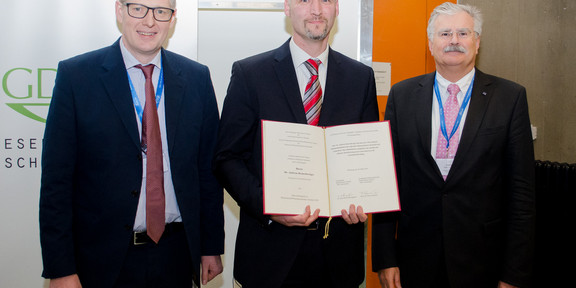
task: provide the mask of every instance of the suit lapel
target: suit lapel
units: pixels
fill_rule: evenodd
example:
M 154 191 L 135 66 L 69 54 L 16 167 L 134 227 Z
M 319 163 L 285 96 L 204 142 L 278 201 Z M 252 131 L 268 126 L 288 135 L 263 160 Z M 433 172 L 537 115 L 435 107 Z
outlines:
M 280 85 L 295 119 L 297 123 L 301 123 L 306 124 L 307 122 L 301 96 L 298 82 L 292 58 L 290 54 L 289 45 L 289 40 L 277 49 L 274 57 L 275 61 L 273 65 L 275 70 L 278 82 Z
M 420 80 L 418 88 L 416 88 L 411 96 L 411 97 L 417 101 L 413 101 L 416 123 L 417 129 L 422 147 L 426 156 L 426 163 L 431 166 L 438 178 L 444 182 L 442 178 L 441 172 L 436 163 L 433 156 L 431 155 L 432 125 L 432 119 L 431 115 L 434 99 L 433 88 L 436 73 L 427 74 Z
M 342 61 L 339 56 L 340 55 L 336 53 L 330 48 L 328 55 L 328 61 L 326 81 L 323 93 L 322 105 L 322 109 L 320 115 L 319 122 L 320 124 L 327 123 L 333 123 L 333 119 L 338 117 L 338 110 L 331 108 L 335 103 L 342 100 L 337 97 L 346 96 L 350 96 L 341 94 L 343 93 L 338 93 L 340 87 L 345 83 L 342 79 L 340 71 L 344 68 L 340 68 Z M 330 97 L 326 97 L 326 95 L 330 95 Z
M 465 156 L 474 140 L 482 122 L 491 97 L 491 91 L 488 86 L 491 84 L 490 80 L 480 71 L 477 68 L 471 98 L 464 128 L 462 131 L 457 153 L 448 176 L 447 181 L 451 178 L 454 171 L 458 171 L 458 166 L 465 164 Z M 418 99 L 418 101 L 413 101 L 414 108 L 417 128 L 422 146 L 425 151 L 431 151 L 432 124 L 430 116 L 433 98 L 433 89 L 435 73 L 431 73 L 424 76 L 424 78 L 419 82 L 419 86 L 413 90 L 413 99 Z M 442 179 L 441 173 L 434 159 L 430 153 L 426 153 L 429 164 L 433 166 L 437 173 L 438 179 Z
M 414 95 L 413 96 L 414 99 L 419 99 L 419 101 L 414 101 L 413 105 L 415 105 L 414 111 L 416 111 L 416 121 L 421 143 L 425 150 L 426 151 L 431 151 L 431 139 L 432 131 L 431 133 L 432 121 L 430 115 L 433 103 L 433 88 L 435 73 L 431 73 L 426 75 L 419 83 L 418 88 L 413 91 Z
M 173 62 L 168 53 L 167 54 L 163 48 L 162 51 L 162 64 L 164 71 L 164 79 L 165 83 L 164 90 L 165 112 L 166 129 L 169 151 L 172 151 L 173 145 L 175 141 L 176 130 L 178 126 L 178 121 L 182 108 L 181 102 L 182 103 L 184 95 L 184 88 L 182 84 L 185 83 L 180 74 L 181 70 L 177 64 Z
M 453 174 L 452 171 L 457 171 L 459 166 L 465 162 L 466 155 L 472 144 L 478 132 L 485 115 L 487 108 L 492 96 L 491 90 L 489 86 L 492 82 L 481 72 L 477 68 L 471 97 L 464 127 L 461 133 L 461 137 L 456 155 L 451 170 L 449 174 Z
M 121 54 L 119 42 L 121 40 L 117 40 L 109 49 L 109 53 L 106 56 L 102 64 L 103 70 L 100 76 L 103 85 L 107 91 L 108 96 L 116 109 L 127 131 L 137 148 L 140 149 L 140 138 L 138 130 L 138 126 L 134 112 L 134 108 L 128 82 L 126 68 Z

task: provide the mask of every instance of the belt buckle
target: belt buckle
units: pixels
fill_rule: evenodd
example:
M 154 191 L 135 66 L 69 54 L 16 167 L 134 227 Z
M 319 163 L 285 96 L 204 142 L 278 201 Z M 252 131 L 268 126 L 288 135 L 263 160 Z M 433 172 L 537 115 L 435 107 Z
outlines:
M 133 245 L 137 246 L 139 245 L 143 245 L 148 243 L 147 235 L 145 231 L 143 232 L 134 232 L 133 237 Z

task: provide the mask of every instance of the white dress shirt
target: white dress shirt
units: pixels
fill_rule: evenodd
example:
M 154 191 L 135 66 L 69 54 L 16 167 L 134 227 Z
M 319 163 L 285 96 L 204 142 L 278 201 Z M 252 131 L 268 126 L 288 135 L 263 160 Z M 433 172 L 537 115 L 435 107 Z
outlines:
M 320 82 L 320 86 L 322 89 L 322 96 L 324 96 L 324 89 L 326 81 L 328 60 L 329 47 L 317 57 L 312 57 L 307 53 L 295 44 L 293 38 L 292 38 L 289 45 L 292 58 L 294 66 L 296 71 L 301 97 L 303 98 L 305 93 L 305 89 L 308 82 L 310 78 L 310 72 L 303 63 L 311 58 L 320 60 L 321 62 L 318 69 L 318 78 Z
M 161 134 L 164 170 L 164 180 L 165 202 L 166 206 L 165 211 L 165 219 L 166 223 L 177 222 L 181 222 L 181 217 L 175 194 L 175 191 L 171 175 L 170 162 L 168 151 L 168 147 L 166 129 L 165 112 L 164 89 L 163 89 L 157 112 L 158 116 Z M 144 74 L 141 69 L 134 67 L 139 64 L 143 65 L 154 64 L 155 66 L 152 79 L 155 91 L 156 92 L 158 80 L 159 80 L 161 63 L 161 55 L 160 51 L 150 63 L 141 63 L 127 50 L 122 41 L 120 41 L 121 51 L 128 74 L 140 102 L 143 111 L 145 104 L 145 79 Z M 145 163 L 146 155 L 142 154 L 144 160 L 142 185 L 134 227 L 134 231 L 146 231 L 146 167 Z M 142 126 L 140 117 L 138 114 L 135 105 L 135 116 L 137 120 L 139 133 L 141 138 L 142 132 Z
M 450 84 L 457 84 L 461 90 L 457 95 L 458 104 L 461 105 L 469 88 L 475 74 L 475 69 L 472 69 L 469 73 L 455 83 L 452 83 L 444 78 L 438 73 L 436 73 L 436 80 L 438 84 L 438 89 L 441 95 L 442 102 L 444 104 L 449 95 L 447 88 Z M 440 126 L 440 117 L 439 106 L 436 95 L 436 91 L 433 92 L 432 121 L 432 132 L 431 153 L 435 160 L 436 158 L 437 145 Z M 470 101 L 464 111 L 459 127 L 460 134 L 458 141 L 460 140 L 470 104 Z

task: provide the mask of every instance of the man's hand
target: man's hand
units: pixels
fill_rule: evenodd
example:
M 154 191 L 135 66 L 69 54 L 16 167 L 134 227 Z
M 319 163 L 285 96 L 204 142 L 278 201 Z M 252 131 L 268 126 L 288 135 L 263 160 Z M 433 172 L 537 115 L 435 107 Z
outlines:
M 504 282 L 500 281 L 498 287 L 499 288 L 519 288 L 516 286 L 514 286 Z
M 223 272 L 223 267 L 220 255 L 214 256 L 202 256 L 201 259 L 202 275 L 201 277 L 202 285 L 207 285 L 208 282 L 218 275 Z
M 343 220 L 345 220 L 346 223 L 351 224 L 356 224 L 360 222 L 365 222 L 368 218 L 368 216 L 363 212 L 363 208 L 359 205 L 356 210 L 356 206 L 352 204 L 349 208 L 349 212 L 348 212 L 344 209 L 341 211 Z
M 56 278 L 50 279 L 49 288 L 81 288 L 82 286 L 76 273 L 72 275 L 58 278 Z
M 383 269 L 378 272 L 379 279 L 380 281 L 381 287 L 386 288 L 401 288 L 399 267 L 390 267 L 392 268 Z
M 315 210 L 314 214 L 311 214 L 310 206 L 307 206 L 304 213 L 299 215 L 292 216 L 278 215 L 272 215 L 270 218 L 271 220 L 281 224 L 289 227 L 298 226 L 303 226 L 305 227 L 311 225 L 318 217 L 320 212 L 319 208 Z

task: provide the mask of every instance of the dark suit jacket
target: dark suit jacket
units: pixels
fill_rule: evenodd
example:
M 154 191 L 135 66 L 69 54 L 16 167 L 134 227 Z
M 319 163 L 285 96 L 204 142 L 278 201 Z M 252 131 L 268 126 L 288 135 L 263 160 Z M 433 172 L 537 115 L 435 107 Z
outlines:
M 389 96 L 385 117 L 391 123 L 402 208 L 396 218 L 383 214 L 374 217 L 373 236 L 373 266 L 375 270 L 396 266 L 400 266 L 400 275 L 405 287 L 426 288 L 442 266 L 441 259 L 445 259 L 449 280 L 453 287 L 496 287 L 498 279 L 523 287 L 528 286 L 533 260 L 534 230 L 534 164 L 533 147 L 525 88 L 515 83 L 476 71 L 475 80 L 465 125 L 462 131 L 460 144 L 451 169 L 445 183 L 431 153 L 431 115 L 435 72 L 403 81 L 393 86 Z M 394 242 L 395 220 L 398 220 L 398 242 Z
M 295 70 L 289 48 L 289 41 L 280 48 L 236 62 L 233 66 L 231 79 L 221 118 L 220 130 L 214 172 L 228 192 L 237 202 L 241 209 L 236 246 L 234 276 L 244 287 L 280 287 L 294 261 L 307 229 L 286 227 L 275 222 L 269 223 L 269 218 L 263 214 L 261 138 L 261 119 L 289 122 L 307 123 Z M 335 51 L 329 51 L 327 78 L 322 109 L 319 121 L 320 127 L 378 120 L 378 112 L 374 77 L 372 69 Z M 347 225 L 341 218 L 334 218 L 330 225 L 330 235 L 325 242 L 332 276 L 345 287 L 361 283 L 364 278 L 363 225 Z
M 138 128 L 126 71 L 118 41 L 111 46 L 63 61 L 59 65 L 44 137 L 40 207 L 40 232 L 44 265 L 43 277 L 52 278 L 78 273 L 84 287 L 111 287 L 117 276 L 130 243 L 140 191 L 143 171 Z M 177 200 L 183 221 L 197 280 L 201 255 L 219 255 L 223 253 L 223 193 L 211 171 L 211 161 L 216 140 L 219 114 L 208 68 L 176 54 L 162 50 L 165 85 L 166 126 L 172 175 Z

